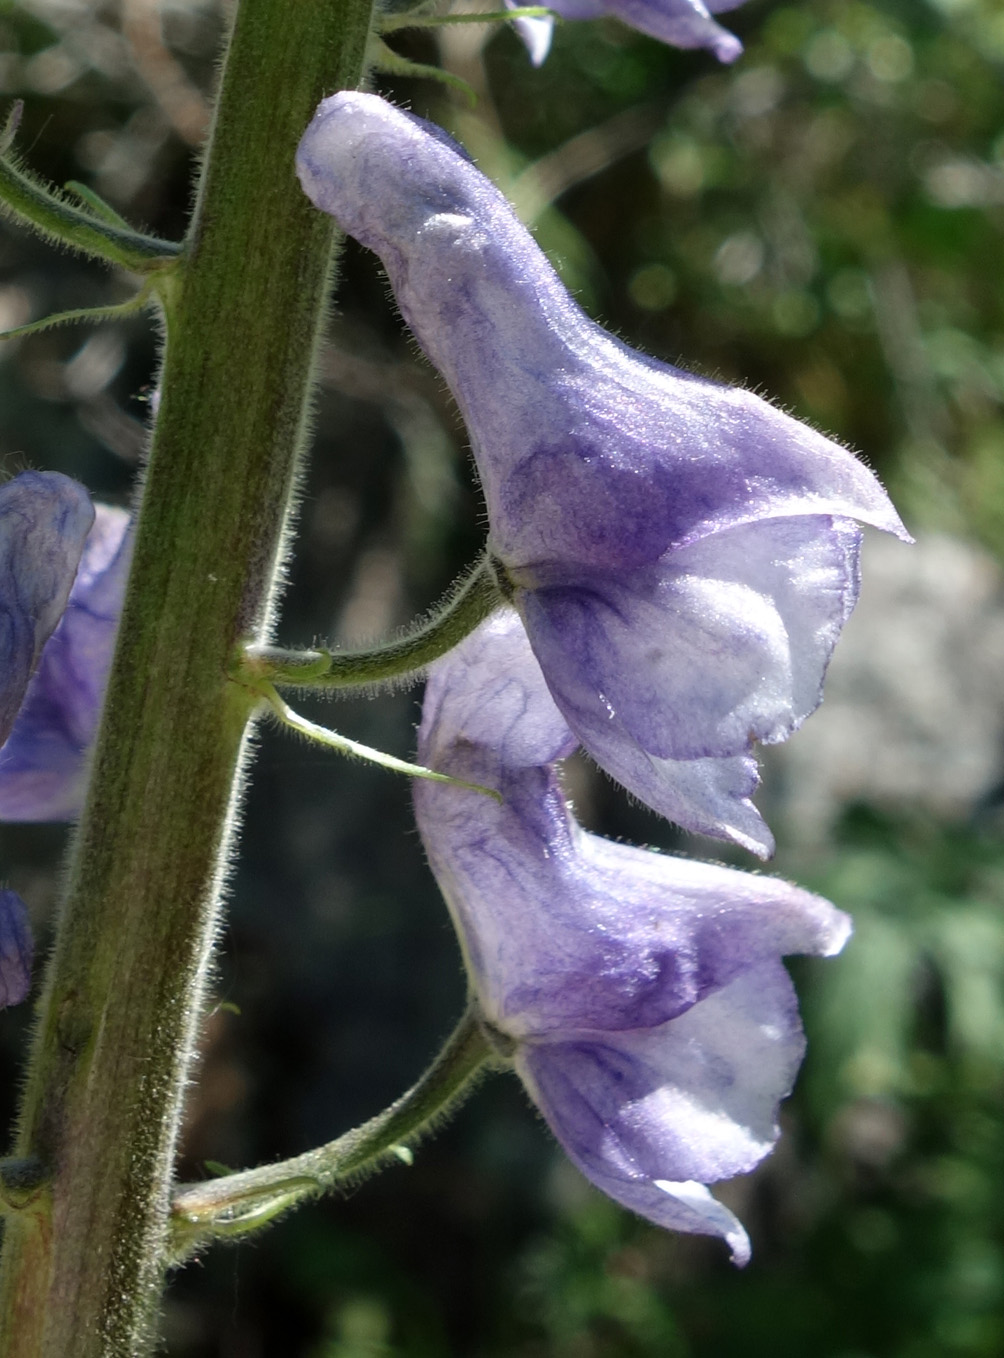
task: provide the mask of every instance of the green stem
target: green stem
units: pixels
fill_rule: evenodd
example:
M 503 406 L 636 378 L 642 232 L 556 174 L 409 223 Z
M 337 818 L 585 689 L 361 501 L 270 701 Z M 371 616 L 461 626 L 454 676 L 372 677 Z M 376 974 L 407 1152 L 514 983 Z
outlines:
M 319 725 L 302 716 L 289 707 L 270 684 L 262 684 L 262 696 L 282 724 L 311 740 L 352 758 L 357 758 L 410 777 L 448 784 L 480 793 L 500 802 L 502 798 L 498 791 L 435 771 L 424 766 L 407 762 Z
M 153 289 L 152 284 L 148 281 L 136 295 L 122 303 L 99 307 L 83 308 L 53 314 L 6 331 L 0 331 L 0 341 L 9 340 L 44 331 L 60 325 L 84 322 L 92 323 L 127 318 L 142 310 L 149 303 Z
M 316 1196 L 347 1179 L 366 1174 L 402 1151 L 456 1108 L 478 1078 L 497 1057 L 472 1006 L 427 1071 L 415 1085 L 379 1115 L 327 1145 L 288 1160 L 177 1189 L 172 1199 L 172 1239 L 176 1257 L 182 1258 L 210 1238 L 243 1236 L 270 1222 L 281 1212 L 309 1197 Z
M 413 11 L 383 16 L 379 22 L 379 31 L 384 34 L 411 28 L 437 27 L 458 24 L 482 24 L 508 22 L 514 19 L 552 16 L 553 11 L 545 6 L 527 6 L 517 8 L 486 12 L 463 12 L 441 15 L 431 15 Z
M 57 190 L 46 185 L 5 156 L 0 156 L 0 213 L 58 243 L 140 273 L 163 269 L 175 263 L 181 251 L 180 245 L 120 226 L 91 214 L 73 204 Z
M 242 638 L 267 636 L 298 456 L 306 435 L 315 349 L 325 312 L 333 227 L 299 192 L 293 168 L 295 147 L 321 96 L 361 81 L 372 0 L 240 0 L 224 66 L 222 86 L 180 275 L 164 293 L 167 333 L 160 408 L 137 523 L 134 559 L 84 815 L 78 831 L 22 1101 L 16 1158 L 39 1161 L 48 1180 L 33 1209 L 7 1216 L 0 1281 L 0 1358 L 142 1358 L 154 1348 L 164 1272 L 169 1259 L 169 1191 L 182 1104 L 196 1043 L 239 801 L 247 726 L 257 696 L 227 677 L 231 657 Z
M 374 33 L 371 37 L 368 53 L 368 58 L 374 69 L 385 73 L 405 76 L 416 79 L 428 79 L 444 84 L 462 94 L 473 109 L 477 101 L 476 94 L 466 81 L 441 67 L 414 62 L 400 55 L 387 45 L 378 34 Z
M 131 226 L 116 210 L 87 185 L 75 180 L 68 180 L 64 186 L 65 191 L 80 199 L 99 218 L 130 231 Z
M 374 649 L 342 652 L 312 651 L 295 652 L 269 646 L 252 646 L 241 652 L 231 671 L 236 680 L 254 685 L 263 682 L 303 689 L 346 689 L 405 682 L 419 675 L 431 662 L 450 651 L 505 601 L 495 570 L 487 557 L 477 564 L 427 622 L 399 638 Z

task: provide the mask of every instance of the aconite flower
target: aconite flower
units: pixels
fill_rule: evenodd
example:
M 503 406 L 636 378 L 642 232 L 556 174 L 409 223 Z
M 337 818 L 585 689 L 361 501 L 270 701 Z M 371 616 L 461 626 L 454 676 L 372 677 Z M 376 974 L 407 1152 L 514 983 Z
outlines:
M 98 504 L 63 615 L 46 643 L 9 736 L 0 750 L 0 821 L 60 821 L 74 819 L 81 810 L 86 783 L 88 757 L 95 738 L 119 622 L 130 555 L 129 514 L 124 510 Z
M 33 941 L 26 907 L 20 896 L 12 890 L 4 889 L 0 891 L 0 1009 L 20 1003 L 27 997 L 30 988 Z
M 576 736 L 600 765 L 651 807 L 691 830 L 731 838 L 765 856 L 774 842 L 749 797 L 758 782 L 753 743 L 784 741 L 818 704 L 829 656 L 857 597 L 860 532 L 854 519 L 908 537 L 876 476 L 848 451 L 746 389 L 721 385 L 640 355 L 585 317 L 506 200 L 446 134 L 372 95 L 343 91 L 322 103 L 297 152 L 299 177 L 309 197 L 383 260 L 402 313 L 454 395 L 465 420 L 489 512 L 488 546 L 502 589 L 519 611 L 555 701 Z
M 64 613 L 94 513 L 85 489 L 63 474 L 26 471 L 0 486 L 0 742 L 7 740 L 17 720 L 40 659 Z M 0 890 L 0 1008 L 21 1002 L 29 991 L 32 954 L 31 931 L 25 904 L 17 893 L 7 889 Z
M 597 19 L 609 15 L 619 19 L 626 25 L 667 44 L 686 49 L 707 48 L 722 62 L 731 63 L 742 53 L 742 44 L 736 37 L 714 21 L 712 15 L 737 8 L 745 0 L 712 0 L 706 5 L 699 0 L 548 0 L 548 7 L 564 19 L 575 20 Z M 554 21 L 550 16 L 518 17 L 513 23 L 529 52 L 533 65 L 541 65 L 550 50 Z M 507 0 L 508 8 L 516 8 L 520 0 Z
M 60 473 L 26 471 L 0 486 L 0 698 L 0 744 L 8 738 L 43 649 L 63 614 L 94 513 L 89 497 L 82 486 Z
M 723 1237 L 738 1264 L 749 1258 L 749 1239 L 737 1218 L 711 1195 L 708 1185 L 749 1171 L 767 1155 L 778 1137 L 777 1104 L 790 1090 L 805 1049 L 795 993 L 780 958 L 788 953 L 834 954 L 849 934 L 849 919 L 827 902 L 782 881 L 612 843 L 579 828 L 563 795 L 555 762 L 575 747 L 576 740 L 551 698 L 516 614 L 507 609 L 494 615 L 430 670 L 419 737 L 419 758 L 441 771 L 499 792 L 501 803 L 458 785 L 415 781 L 414 800 L 422 841 L 456 926 L 480 1019 L 500 1056 L 510 1061 L 570 1159 L 604 1192 L 630 1209 L 668 1228 Z

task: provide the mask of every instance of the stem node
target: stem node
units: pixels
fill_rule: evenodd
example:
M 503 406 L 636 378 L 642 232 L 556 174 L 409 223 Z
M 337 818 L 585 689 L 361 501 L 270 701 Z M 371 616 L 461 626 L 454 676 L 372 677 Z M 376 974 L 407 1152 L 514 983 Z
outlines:
M 36 1215 L 46 1213 L 51 1207 L 51 1195 L 46 1191 L 51 1181 L 51 1176 L 39 1157 L 32 1156 L 0 1159 L 0 1211 L 15 1213 L 29 1212 Z

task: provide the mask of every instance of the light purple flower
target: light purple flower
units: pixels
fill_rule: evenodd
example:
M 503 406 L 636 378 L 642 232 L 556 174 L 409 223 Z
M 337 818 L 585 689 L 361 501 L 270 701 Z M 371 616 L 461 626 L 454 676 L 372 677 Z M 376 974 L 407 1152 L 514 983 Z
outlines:
M 908 537 L 878 480 L 851 453 L 744 389 L 722 386 L 637 354 L 590 321 L 575 304 L 504 198 L 445 134 L 372 95 L 345 92 L 323 101 L 298 151 L 298 173 L 310 198 L 383 259 L 404 317 L 448 383 L 465 418 L 489 511 L 489 546 L 502 584 L 521 614 L 552 694 L 572 730 L 599 764 L 654 809 L 694 831 L 728 837 L 766 856 L 774 842 L 749 798 L 758 781 L 752 743 L 783 741 L 819 703 L 825 665 L 857 596 L 859 533 L 853 518 Z
M 0 728 L 0 742 L 7 739 L 45 647 L 63 614 L 94 513 L 84 488 L 62 474 L 27 471 L 0 486 Z M 24 1000 L 30 987 L 32 943 L 26 908 L 20 897 L 12 890 L 0 890 L 0 1009 Z
M 7 739 L 44 646 L 62 616 L 94 513 L 85 489 L 61 474 L 26 471 L 0 486 L 0 721 L 0 742 Z
M 577 744 L 548 692 L 516 614 L 507 609 L 496 614 L 429 671 L 418 753 L 424 764 L 502 793 L 502 804 L 461 787 L 416 780 L 413 796 L 422 839 L 460 937 L 471 985 L 485 1023 L 571 1159 L 604 1192 L 639 1214 L 671 1229 L 722 1236 L 739 1264 L 749 1257 L 749 1241 L 738 1219 L 711 1196 L 706 1185 L 749 1171 L 768 1154 L 778 1135 L 776 1108 L 793 1083 L 805 1047 L 793 987 L 779 959 L 789 953 L 835 954 L 849 935 L 849 919 L 825 901 L 784 882 L 616 844 L 582 831 L 569 813 L 554 763 Z
M 732 63 L 743 52 L 742 44 L 737 38 L 715 22 L 710 15 L 735 9 L 745 0 L 712 0 L 706 5 L 699 0 L 547 0 L 549 8 L 568 20 L 595 19 L 611 14 L 628 26 L 670 45 L 685 49 L 707 48 L 723 63 Z M 549 53 L 553 32 L 553 19 L 549 16 L 516 18 L 513 24 L 527 48 L 533 65 L 540 66 Z M 508 8 L 517 8 L 522 0 L 505 0 Z
M 131 549 L 127 511 L 98 504 L 63 616 L 46 644 L 9 738 L 0 750 L 0 821 L 68 821 L 79 815 L 86 783 L 87 759 L 96 734 L 121 611 Z
M 21 898 L 11 889 L 0 890 L 0 1009 L 23 1002 L 29 991 L 33 949 L 32 937 L 26 908 Z

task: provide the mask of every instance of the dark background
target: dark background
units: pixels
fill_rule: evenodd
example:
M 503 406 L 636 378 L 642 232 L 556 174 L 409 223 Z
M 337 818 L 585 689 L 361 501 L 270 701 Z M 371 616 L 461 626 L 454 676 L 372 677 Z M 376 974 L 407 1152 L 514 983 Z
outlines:
M 453 129 L 517 203 L 588 312 L 649 353 L 758 388 L 862 451 L 885 479 L 919 543 L 912 560 L 873 557 L 881 594 L 830 705 L 768 766 L 763 803 L 778 834 L 777 870 L 829 895 L 858 918 L 857 938 L 839 960 L 796 964 L 811 1049 L 777 1152 L 757 1174 L 720 1190 L 753 1234 L 753 1264 L 737 1273 L 718 1244 L 663 1233 L 603 1200 L 563 1161 L 514 1080 L 493 1079 L 414 1160 L 182 1271 L 165 1302 L 163 1350 L 173 1358 L 448 1358 L 934 1358 L 1004 1353 L 1004 967 L 1001 644 L 1004 495 L 1004 88 L 1004 11 L 991 0 L 801 0 L 745 6 L 727 19 L 748 45 L 736 67 L 662 47 L 610 21 L 561 25 L 548 64 L 534 72 L 512 33 L 469 27 L 392 39 L 411 60 L 438 61 L 477 89 L 478 107 L 435 83 L 395 78 L 379 87 Z M 262 730 L 211 1014 L 185 1138 L 185 1177 L 297 1153 L 373 1114 L 414 1079 L 460 1012 L 464 990 L 457 949 L 413 827 L 406 781 Z M 404 333 L 374 260 L 350 242 L 329 346 L 280 634 L 288 645 L 384 636 L 430 605 L 477 550 L 483 528 L 460 425 L 443 386 Z M 180 239 L 225 17 L 212 2 L 0 3 L 0 93 L 27 102 L 18 146 L 42 175 L 88 182 L 131 220 Z M 50 332 L 0 347 L 0 458 L 10 474 L 26 465 L 66 469 L 105 499 L 126 503 L 141 463 L 155 353 L 153 328 L 140 319 Z M 129 296 L 130 282 L 6 228 L 0 229 L 0 326 Z M 51 923 L 66 832 L 58 827 L 0 826 L 0 873 L 27 897 L 42 939 Z M 711 856 L 714 844 L 680 836 L 581 765 L 573 773 L 577 804 L 590 826 L 634 841 Z M 409 755 L 419 693 L 308 708 L 349 735 Z M 11 1010 L 0 1023 L 0 1113 L 12 1115 L 28 1012 Z M 846 758 L 864 729 L 899 741 L 887 768 Z

